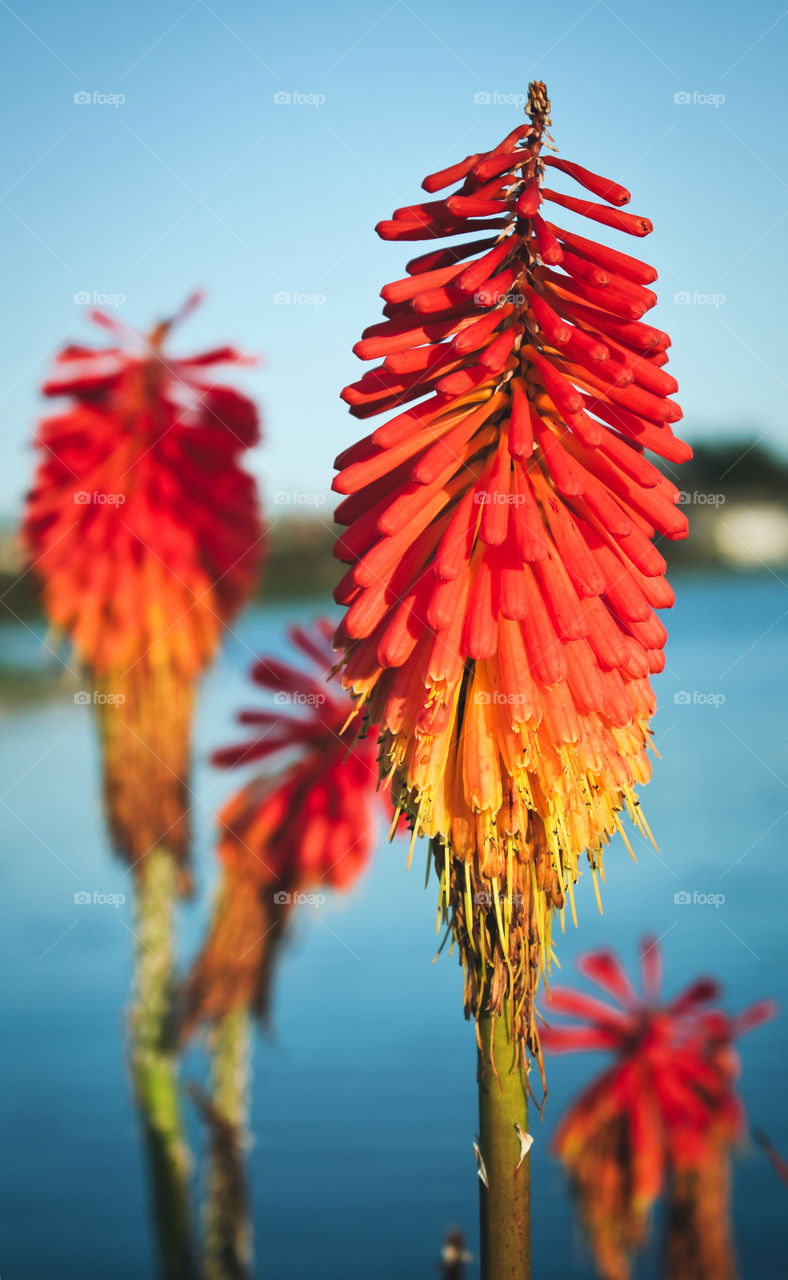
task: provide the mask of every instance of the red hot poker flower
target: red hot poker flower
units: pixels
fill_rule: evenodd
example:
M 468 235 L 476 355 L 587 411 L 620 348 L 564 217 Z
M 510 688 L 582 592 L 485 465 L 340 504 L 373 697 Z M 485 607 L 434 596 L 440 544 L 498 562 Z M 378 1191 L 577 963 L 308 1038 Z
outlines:
M 571 1105 L 556 1130 L 553 1147 L 569 1173 L 601 1272 L 611 1280 L 629 1275 L 628 1255 L 644 1241 L 649 1213 L 669 1178 L 717 1186 L 720 1161 L 745 1132 L 743 1110 L 735 1089 L 739 1063 L 732 1044 L 741 1035 L 774 1015 L 774 1006 L 762 1001 L 734 1019 L 709 1006 L 720 994 L 717 984 L 705 978 L 695 982 L 668 1004 L 660 998 L 660 953 L 657 941 L 646 939 L 642 946 L 643 997 L 638 996 L 615 956 L 606 950 L 581 957 L 577 968 L 612 1000 L 612 1004 L 568 989 L 551 989 L 548 1011 L 572 1019 L 575 1025 L 545 1027 L 540 1037 L 548 1053 L 604 1050 L 614 1054 L 614 1064 L 598 1076 Z
M 102 349 L 71 345 L 58 355 L 56 372 L 43 387 L 45 396 L 70 400 L 68 408 L 43 422 L 36 442 L 42 458 L 27 503 L 23 535 L 28 555 L 43 583 L 46 609 L 55 627 L 70 639 L 83 663 L 100 675 L 122 671 L 139 661 L 171 663 L 191 678 L 212 658 L 223 622 L 233 616 L 254 586 L 259 567 L 261 534 L 254 481 L 239 465 L 240 456 L 259 440 L 258 414 L 251 400 L 215 380 L 214 366 L 250 363 L 231 346 L 183 358 L 167 357 L 163 347 L 173 328 L 200 300 L 196 294 L 178 314 L 143 337 L 98 312 L 92 318 L 114 332 L 119 345 Z
M 403 241 L 466 237 L 413 258 L 404 277 L 383 288 L 385 320 L 365 331 L 355 354 L 381 363 L 342 393 L 360 419 L 393 410 L 395 415 L 339 457 L 338 557 L 349 565 L 335 596 L 347 609 L 336 640 L 345 650 L 343 679 L 381 729 L 381 774 L 418 832 L 433 838 L 437 866 L 466 969 L 466 1012 L 499 1011 L 506 995 L 520 1012 L 518 1033 L 537 1043 L 531 1003 L 539 957 L 549 950 L 551 914 L 572 892 L 584 852 L 595 874 L 622 808 L 646 831 L 634 789 L 651 775 L 646 750 L 655 702 L 648 675 L 662 669 L 665 630 L 654 611 L 674 602 L 654 536 L 685 537 L 687 525 L 675 488 L 645 455 L 646 450 L 678 463 L 692 454 L 670 429 L 682 413 L 671 397 L 678 384 L 664 369 L 669 337 L 642 319 L 655 302 L 653 267 L 550 221 L 549 205 L 640 238 L 652 230 L 648 220 L 619 209 L 630 197 L 622 187 L 543 151 L 550 111 L 544 84 L 531 84 L 527 121 L 494 147 L 424 179 L 430 194 L 457 184 L 453 194 L 399 209 L 376 229 L 384 239 Z M 544 183 L 565 174 L 605 203 L 563 195 Z M 486 957 L 499 977 L 488 982 Z
M 265 1016 L 276 953 L 284 940 L 292 909 L 301 895 L 351 887 L 368 864 L 375 835 L 377 772 L 374 738 L 358 738 L 362 719 L 345 692 L 326 683 L 332 665 L 331 624 L 322 620 L 311 629 L 291 628 L 291 641 L 309 661 L 308 673 L 272 658 L 261 658 L 250 673 L 256 684 L 273 694 L 273 708 L 242 712 L 238 721 L 255 731 L 250 741 L 215 752 L 213 761 L 223 768 L 267 762 L 276 770 L 257 774 L 226 803 L 219 816 L 220 830 L 218 854 L 222 867 L 222 880 L 210 934 L 186 984 L 184 1019 L 185 1034 L 199 1021 L 215 1022 L 234 1009 L 248 1007 Z
M 67 408 L 42 422 L 37 440 L 40 458 L 33 489 L 28 496 L 22 533 L 27 558 L 43 584 L 44 605 L 55 628 L 69 639 L 95 681 L 103 749 L 107 810 L 115 845 L 138 868 L 151 848 L 163 844 L 182 861 L 187 857 L 189 744 L 194 682 L 215 651 L 223 624 L 238 611 L 255 584 L 261 557 L 261 536 L 255 481 L 240 467 L 240 457 L 260 439 L 256 406 L 238 391 L 215 382 L 214 366 L 249 363 L 232 347 L 221 347 L 192 357 L 170 358 L 163 349 L 172 329 L 201 300 L 195 294 L 178 314 L 143 337 L 98 312 L 92 318 L 115 335 L 116 345 L 102 349 L 71 345 L 58 355 L 56 372 L 43 388 L 47 397 L 68 399 Z

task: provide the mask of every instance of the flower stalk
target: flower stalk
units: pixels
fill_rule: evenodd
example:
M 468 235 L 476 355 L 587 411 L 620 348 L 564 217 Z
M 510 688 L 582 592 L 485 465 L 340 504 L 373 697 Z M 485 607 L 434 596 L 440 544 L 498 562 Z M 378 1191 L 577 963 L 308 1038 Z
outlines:
M 479 1018 L 478 1071 L 479 1118 L 481 1280 L 531 1280 L 531 1206 L 530 1154 L 522 1148 L 527 1144 L 527 1105 L 528 1085 L 519 1045 L 512 1035 L 511 1019 L 488 1013 Z
M 192 1280 L 194 1273 L 190 1228 L 189 1193 L 190 1161 L 184 1131 L 178 1084 L 178 1064 L 172 1024 L 172 1003 L 174 960 L 174 915 L 178 894 L 178 867 L 170 852 L 159 847 L 148 855 L 137 879 L 136 912 L 136 950 L 133 998 L 129 1018 L 129 1040 L 130 1060 L 135 1096 L 147 1152 L 151 1184 L 152 1210 L 162 1280 Z
M 252 1275 L 253 1241 L 249 1210 L 244 1156 L 247 1140 L 250 1083 L 250 1055 L 251 1021 L 248 1009 L 241 1007 L 229 1011 L 214 1028 L 211 1038 L 211 1098 L 200 1103 L 209 1127 L 210 1141 L 202 1218 L 203 1235 L 202 1280 L 241 1280 Z

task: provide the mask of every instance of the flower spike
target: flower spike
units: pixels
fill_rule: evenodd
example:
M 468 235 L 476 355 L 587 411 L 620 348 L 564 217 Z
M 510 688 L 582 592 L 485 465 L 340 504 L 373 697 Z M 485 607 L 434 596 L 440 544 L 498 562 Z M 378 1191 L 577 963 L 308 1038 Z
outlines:
M 671 398 L 677 384 L 663 369 L 669 337 L 642 319 L 656 301 L 652 267 L 548 220 L 544 202 L 640 238 L 652 230 L 649 220 L 619 209 L 630 198 L 623 186 L 543 152 L 551 119 L 545 85 L 531 84 L 525 121 L 488 153 L 474 155 L 425 179 L 426 191 L 449 193 L 399 210 L 376 228 L 383 239 L 431 242 L 407 267 L 407 276 L 383 288 L 385 320 L 368 328 L 354 350 L 364 361 L 382 361 L 342 392 L 353 416 L 395 415 L 338 458 L 334 489 L 342 495 L 336 556 L 349 566 L 335 596 L 346 611 L 336 636 L 344 652 L 343 679 L 381 729 L 380 773 L 416 831 L 432 838 L 446 916 L 460 945 L 469 1017 L 512 1006 L 518 1037 L 539 1050 L 532 998 L 540 969 L 548 966 L 551 917 L 570 899 L 584 854 L 595 873 L 623 809 L 645 833 L 635 790 L 651 776 L 647 750 L 655 702 L 648 676 L 662 669 L 666 632 L 654 612 L 673 603 L 655 537 L 684 538 L 688 527 L 675 488 L 644 451 L 678 462 L 692 453 L 672 431 L 682 412 Z M 544 186 L 546 166 L 606 203 L 565 195 Z
M 611 1005 L 571 990 L 552 988 L 545 1011 L 550 1021 L 540 1035 L 547 1054 L 594 1050 L 611 1052 L 614 1061 L 573 1102 L 557 1127 L 552 1146 L 568 1173 L 601 1275 L 612 1280 L 627 1280 L 630 1256 L 645 1240 L 651 1208 L 670 1180 L 672 1194 L 692 1192 L 691 1201 L 684 1206 L 682 1231 L 671 1230 L 670 1247 L 686 1246 L 687 1227 L 697 1216 L 694 1249 L 711 1254 L 716 1261 L 690 1268 L 670 1267 L 668 1274 L 732 1278 L 729 1243 L 726 1236 L 727 1154 L 745 1133 L 744 1113 L 735 1089 L 739 1066 L 733 1043 L 743 1034 L 776 1015 L 776 1007 L 762 1000 L 734 1018 L 706 1006 L 721 995 L 717 984 L 709 979 L 697 980 L 666 1005 L 661 998 L 661 955 L 658 941 L 646 937 L 641 946 L 643 996 L 638 995 L 617 958 L 606 950 L 581 956 L 577 969 L 615 1002 Z M 552 1025 L 552 1014 L 573 1020 L 572 1025 Z M 711 1213 L 695 1215 L 704 1194 Z
M 108 817 L 116 848 L 139 870 L 149 850 L 163 844 L 184 864 L 188 858 L 189 735 L 195 681 L 215 653 L 223 626 L 236 614 L 255 586 L 261 560 L 262 534 L 254 480 L 241 466 L 242 455 L 260 439 L 256 406 L 244 395 L 217 380 L 216 366 L 251 363 L 229 345 L 179 359 L 166 353 L 170 333 L 202 300 L 196 292 L 174 316 L 156 325 L 147 336 L 135 333 L 117 319 L 94 311 L 92 320 L 112 335 L 109 347 L 68 346 L 57 355 L 54 372 L 42 388 L 46 397 L 67 400 L 66 408 L 42 421 L 36 443 L 40 458 L 33 488 L 27 497 L 22 537 L 26 558 L 43 585 L 44 606 L 56 631 L 68 639 L 93 680 L 102 739 Z
M 213 753 L 213 764 L 227 769 L 265 762 L 265 771 L 256 773 L 226 804 L 219 815 L 220 833 L 218 851 L 223 877 L 210 932 L 186 982 L 182 997 L 182 1031 L 186 1037 L 198 1023 L 214 1023 L 234 1010 L 249 1009 L 266 1019 L 276 956 L 287 935 L 293 908 L 300 897 L 332 888 L 346 891 L 361 876 L 369 861 L 376 833 L 377 774 L 374 739 L 363 734 L 362 717 L 341 686 L 327 683 L 334 656 L 330 642 L 332 625 L 321 619 L 310 628 L 291 627 L 290 642 L 307 661 L 307 671 L 272 658 L 261 658 L 251 670 L 252 681 L 273 696 L 269 708 L 239 713 L 238 721 L 254 730 L 251 739 Z

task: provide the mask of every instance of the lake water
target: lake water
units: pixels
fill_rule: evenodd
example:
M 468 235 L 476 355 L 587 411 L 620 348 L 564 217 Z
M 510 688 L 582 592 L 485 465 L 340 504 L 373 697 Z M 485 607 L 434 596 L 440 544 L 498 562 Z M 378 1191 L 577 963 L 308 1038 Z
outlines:
M 353 894 L 303 911 L 277 980 L 275 1039 L 256 1043 L 250 1165 L 258 1274 L 280 1280 L 433 1277 L 444 1230 L 458 1224 L 476 1251 L 475 1055 L 472 1029 L 462 1020 L 460 969 L 446 954 L 433 964 L 436 888 L 425 889 L 419 848 L 408 876 L 401 842 L 389 847 L 382 839 L 373 867 Z M 4 979 L 0 1274 L 20 1280 L 82 1280 L 87 1275 L 144 1278 L 155 1276 L 141 1157 L 122 1049 L 123 1011 L 130 975 L 130 906 L 74 905 L 78 890 L 130 896 L 128 876 L 110 855 L 99 814 L 98 761 L 90 708 L 74 705 L 70 692 L 10 709 L 0 723 L 6 858 L 0 941 Z M 786 842 L 788 838 L 787 584 L 766 574 L 759 578 L 679 578 L 665 672 L 657 681 L 656 743 L 663 757 L 642 800 L 661 852 L 636 841 L 637 866 L 617 840 L 608 855 L 603 919 L 598 915 L 589 878 L 578 887 L 579 925 L 560 940 L 559 957 L 569 980 L 579 951 L 607 943 L 633 967 L 638 940 L 647 930 L 661 936 L 668 993 L 704 972 L 722 981 L 731 1011 L 768 995 L 788 1010 Z M 238 781 L 207 766 L 208 750 L 232 740 L 232 713 L 251 701 L 245 673 L 254 653 L 286 651 L 285 622 L 313 615 L 307 605 L 253 610 L 235 629 L 201 693 L 194 781 L 198 896 L 182 912 L 181 947 L 186 960 L 199 941 L 214 882 L 212 855 L 213 811 Z M 546 1120 L 533 1119 L 534 1275 L 555 1280 L 593 1275 L 548 1144 L 562 1108 L 600 1063 L 579 1054 L 550 1064 Z M 785 1275 L 783 1220 L 788 1194 L 758 1150 L 750 1146 L 735 1161 L 735 1219 L 743 1276 L 767 1280 Z M 753 1127 L 762 1126 L 788 1156 L 785 1098 L 786 1016 L 742 1041 L 742 1091 Z M 19 625 L 0 635 L 5 664 L 46 665 L 39 638 Z M 185 1078 L 203 1079 L 204 1061 L 198 1046 L 184 1063 Z M 718 906 L 674 901 L 676 893 L 725 896 Z M 655 1255 L 639 1266 L 639 1277 L 656 1276 Z M 200 1127 L 190 1115 L 191 1137 L 198 1148 Z

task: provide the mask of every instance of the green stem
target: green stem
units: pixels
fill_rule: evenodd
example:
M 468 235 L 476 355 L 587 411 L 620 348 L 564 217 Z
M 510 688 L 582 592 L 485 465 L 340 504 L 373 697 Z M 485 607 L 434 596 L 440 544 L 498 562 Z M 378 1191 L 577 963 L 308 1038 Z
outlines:
M 203 1213 L 204 1243 L 202 1272 L 203 1280 L 239 1280 L 251 1276 L 252 1254 L 252 1235 L 248 1212 L 244 1159 L 247 1133 L 249 1080 L 250 1017 L 247 1009 L 242 1007 L 226 1014 L 214 1031 L 211 1044 L 212 1094 L 208 1111 L 211 1139 Z
M 152 1205 L 159 1255 L 159 1273 L 163 1280 L 192 1280 L 194 1273 L 190 1234 L 189 1193 L 190 1160 L 183 1129 L 178 1083 L 178 1065 L 172 1026 L 172 999 L 174 976 L 174 915 L 177 898 L 177 866 L 168 851 L 158 848 L 147 854 L 138 876 L 136 906 L 136 956 L 133 999 L 129 1020 L 130 1058 L 135 1097 L 145 1139 L 152 1190 Z
M 481 1280 L 530 1280 L 530 1156 L 526 1155 L 518 1168 L 522 1145 L 515 1126 L 519 1125 L 523 1134 L 527 1134 L 527 1080 L 516 1049 L 512 1043 L 505 1015 L 484 1014 L 478 1019 L 482 1049 L 478 1054 L 479 1122 L 479 1147 L 486 1171 L 488 1186 L 480 1179 Z

